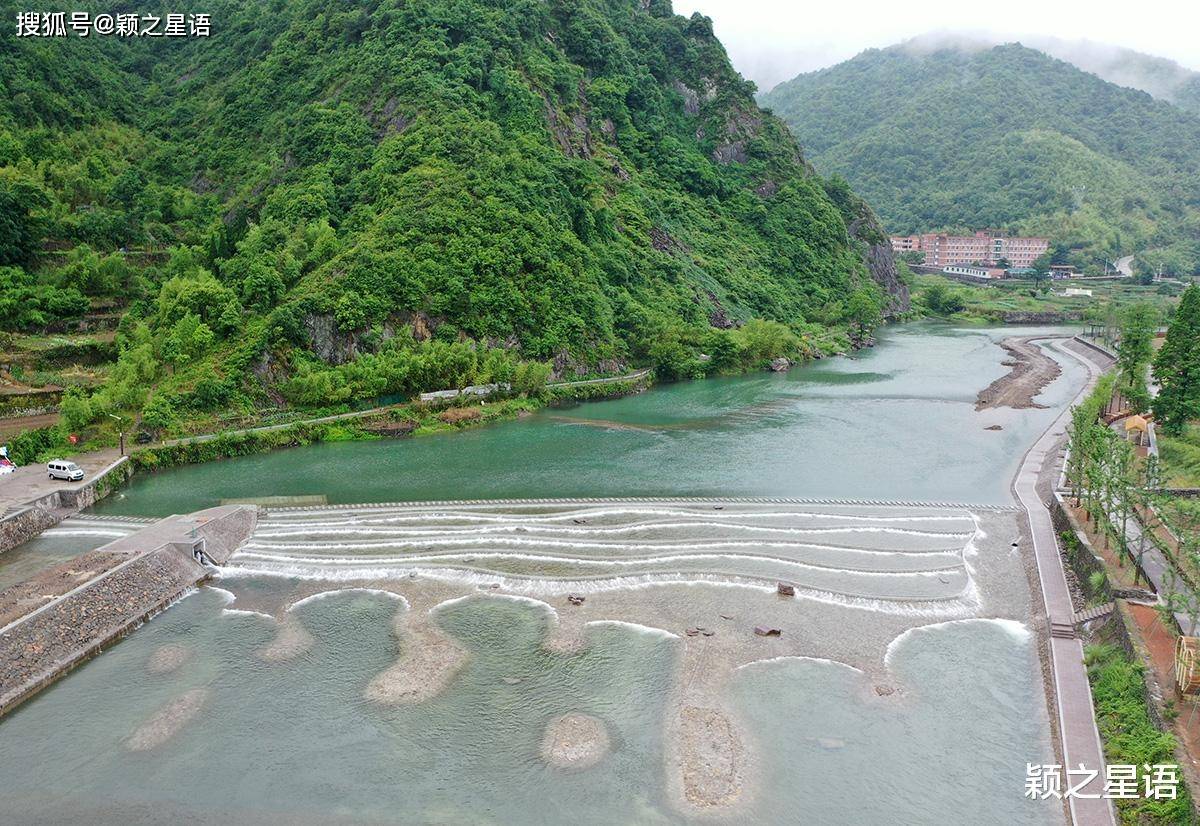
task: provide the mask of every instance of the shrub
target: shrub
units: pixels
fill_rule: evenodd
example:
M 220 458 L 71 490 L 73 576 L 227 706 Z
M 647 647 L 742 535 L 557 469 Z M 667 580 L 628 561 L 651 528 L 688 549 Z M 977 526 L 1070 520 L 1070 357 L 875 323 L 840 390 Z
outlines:
M 469 422 L 473 422 L 482 418 L 482 411 L 476 407 L 471 408 L 450 408 L 440 413 L 438 417 L 442 422 L 452 425 L 457 425 Z

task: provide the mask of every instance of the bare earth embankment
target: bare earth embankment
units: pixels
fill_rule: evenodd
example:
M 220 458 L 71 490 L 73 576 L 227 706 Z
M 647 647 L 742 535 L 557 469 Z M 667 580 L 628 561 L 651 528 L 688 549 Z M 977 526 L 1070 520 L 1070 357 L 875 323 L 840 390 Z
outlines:
M 991 408 L 1008 407 L 1018 409 L 1045 408 L 1033 400 L 1041 390 L 1061 374 L 1061 366 L 1034 343 L 1035 337 L 1008 337 L 999 343 L 1011 356 L 1001 364 L 1011 368 L 1010 372 L 995 381 L 979 393 L 975 407 L 977 411 Z

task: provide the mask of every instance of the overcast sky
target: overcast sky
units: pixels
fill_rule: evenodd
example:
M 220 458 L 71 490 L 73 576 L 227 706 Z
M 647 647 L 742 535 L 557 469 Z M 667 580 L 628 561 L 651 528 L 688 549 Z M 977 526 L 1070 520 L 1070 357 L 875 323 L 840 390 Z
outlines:
M 884 47 L 926 32 L 946 30 L 1011 40 L 1030 35 L 1112 44 L 1172 59 L 1188 68 L 1200 71 L 1200 2 L 1196 0 L 1141 0 L 1131 3 L 1108 0 L 1003 0 L 999 2 L 978 2 L 971 0 L 715 0 L 674 0 L 675 12 L 688 15 L 697 10 L 713 19 L 715 31 L 726 47 L 736 68 L 764 90 L 799 73 L 831 65 L 872 47 Z

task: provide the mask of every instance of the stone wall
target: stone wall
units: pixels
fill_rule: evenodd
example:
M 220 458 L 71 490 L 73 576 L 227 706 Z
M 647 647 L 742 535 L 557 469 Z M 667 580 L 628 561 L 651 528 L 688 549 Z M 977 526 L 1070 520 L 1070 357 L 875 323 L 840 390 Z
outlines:
M 61 518 L 50 510 L 42 507 L 32 506 L 7 514 L 0 522 L 0 553 L 20 545 L 59 522 Z
M 0 636 L 0 716 L 128 632 L 209 575 L 209 571 L 175 546 L 167 546 L 125 563 L 47 608 L 14 624 Z
M 108 555 L 101 571 L 77 588 L 73 579 L 63 594 L 29 610 L 0 630 L 0 716 L 143 622 L 210 575 L 211 569 L 196 558 L 194 551 L 202 546 L 208 561 L 225 561 L 253 533 L 257 519 L 257 508 L 246 506 L 221 506 L 185 516 L 170 517 L 103 546 L 94 553 Z M 52 580 L 63 573 L 77 575 L 75 560 L 45 573 Z
M 207 519 L 203 525 L 197 527 L 196 533 L 204 538 L 205 544 L 204 550 L 206 557 L 219 565 L 225 564 L 233 553 L 253 532 L 256 526 L 258 513 L 257 508 L 244 506 L 232 509 L 228 507 L 212 509 L 194 514 L 192 518 L 203 518 L 209 514 L 219 514 Z
M 0 521 L 0 553 L 10 550 L 37 536 L 43 531 L 57 524 L 66 516 L 89 507 L 126 482 L 134 471 L 128 457 L 123 457 L 78 488 L 63 488 L 31 501 L 23 508 L 9 512 Z

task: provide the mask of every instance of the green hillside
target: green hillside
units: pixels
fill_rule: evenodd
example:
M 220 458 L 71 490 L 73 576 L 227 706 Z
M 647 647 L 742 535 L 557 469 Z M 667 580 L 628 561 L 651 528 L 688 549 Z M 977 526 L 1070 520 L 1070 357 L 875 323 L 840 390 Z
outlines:
M 1164 264 L 1166 272 L 1200 272 L 1200 118 L 1141 92 L 1116 86 L 1042 53 L 1016 44 L 984 49 L 923 51 L 903 46 L 867 51 L 845 63 L 787 81 L 762 97 L 761 102 L 785 119 L 820 172 L 844 176 L 874 207 L 892 233 L 992 227 L 1050 236 L 1064 247 L 1077 249 L 1074 258 L 1081 265 L 1136 252 L 1141 266 Z
M 336 404 L 496 379 L 536 382 L 543 362 L 562 375 L 659 362 L 667 375 L 749 366 L 770 353 L 842 346 L 868 306 L 905 307 L 906 298 L 871 212 L 846 188 L 815 177 L 783 123 L 756 108 L 752 87 L 733 71 L 706 18 L 674 16 L 666 2 L 627 0 L 372 0 L 344 3 L 213 0 L 209 39 L 17 39 L 7 30 L 0 60 L 0 232 L 0 302 L 13 309 L 2 326 L 27 333 L 72 326 L 88 308 L 119 315 L 118 363 L 103 371 L 89 412 L 148 410 L 147 421 L 163 424 L 194 411 Z M 738 331 L 734 325 L 756 317 L 782 323 Z

